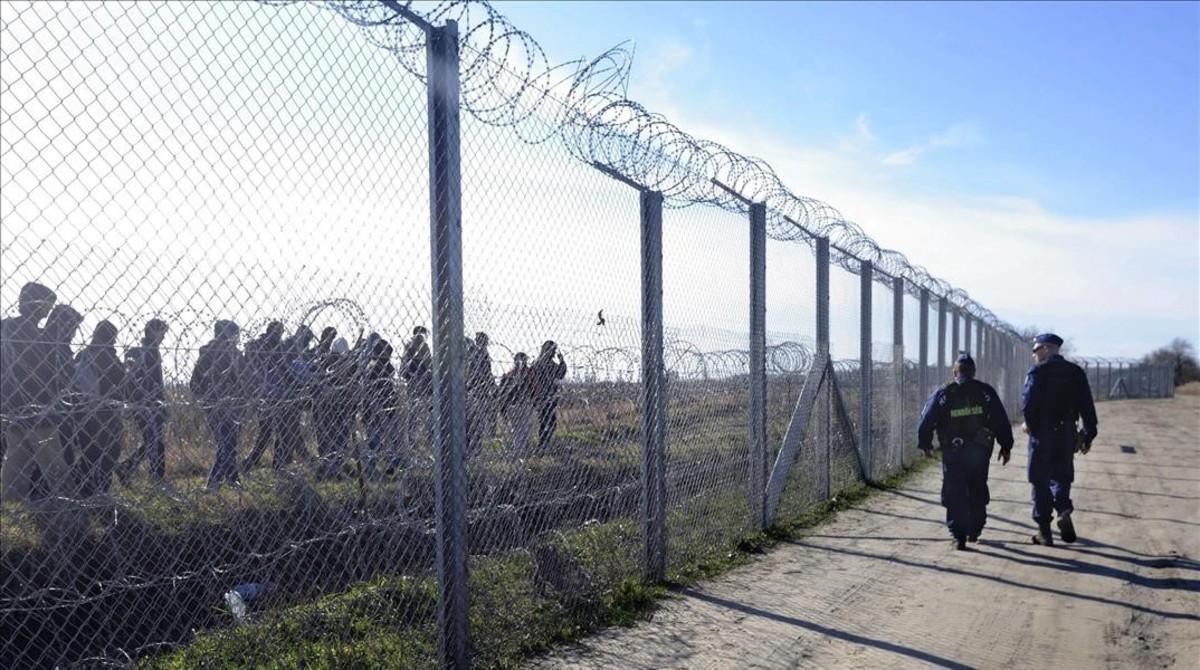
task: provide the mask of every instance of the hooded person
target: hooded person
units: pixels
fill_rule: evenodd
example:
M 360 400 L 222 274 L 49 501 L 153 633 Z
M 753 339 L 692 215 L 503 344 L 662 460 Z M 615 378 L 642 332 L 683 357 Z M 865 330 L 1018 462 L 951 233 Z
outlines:
M 344 338 L 338 337 L 330 341 L 325 353 L 315 358 L 312 391 L 313 414 L 319 461 L 317 471 L 319 477 L 326 478 L 334 476 L 340 471 L 349 447 L 354 418 L 358 405 L 356 377 L 359 366 L 358 358 L 351 354 L 349 345 Z
M 257 466 L 263 455 L 268 449 L 272 450 L 274 467 L 282 467 L 284 416 L 284 379 L 287 372 L 286 344 L 283 339 L 285 329 L 282 322 L 274 320 L 269 322 L 262 335 L 247 343 L 245 349 L 245 374 L 247 389 L 256 409 L 258 421 L 253 447 L 242 464 L 242 471 L 248 471 Z
M 530 367 L 533 400 L 538 416 L 539 450 L 548 446 L 556 431 L 560 387 L 559 382 L 566 377 L 567 365 L 555 342 L 549 340 L 543 343 L 538 358 Z
M 40 325 L 51 313 L 57 298 L 52 290 L 34 281 L 21 286 L 18 303 L 18 315 L 0 320 L 0 429 L 4 432 L 3 458 L 0 467 L 0 501 L 28 500 L 32 494 L 34 473 L 52 470 L 59 473 L 61 479 L 66 477 L 67 468 L 60 445 L 58 428 L 49 416 L 49 402 L 54 375 L 46 357 L 50 356 L 50 334 Z M 54 449 L 43 450 L 40 445 L 53 441 Z
M 365 462 L 368 475 L 375 475 L 377 459 L 382 455 L 387 458 L 387 470 L 394 470 L 402 461 L 402 448 L 398 443 L 399 395 L 395 377 L 396 371 L 390 360 L 394 350 L 389 342 L 380 338 L 372 345 L 368 360 L 362 373 L 363 384 L 362 417 L 367 436 L 367 452 Z
M 305 445 L 303 413 L 310 406 L 309 389 L 313 376 L 313 363 L 316 353 L 309 348 L 314 336 L 312 329 L 302 324 L 283 346 L 284 351 L 278 424 L 278 449 L 273 458 L 273 467 L 279 469 L 285 464 L 308 459 Z
M 989 465 L 995 442 L 1000 442 L 999 460 L 1004 464 L 1008 463 L 1014 441 L 1010 421 L 994 387 L 975 379 L 976 365 L 969 353 L 961 352 L 953 366 L 953 380 L 933 393 L 925 405 L 918 426 L 918 447 L 927 457 L 932 455 L 935 433 L 942 452 L 943 480 L 940 500 L 946 509 L 946 523 L 956 550 L 965 550 L 968 542 L 977 542 L 986 523 L 986 508 L 990 498 L 987 482 Z
M 433 389 L 432 356 L 426 339 L 428 330 L 422 326 L 416 326 L 412 331 L 412 338 L 405 346 L 401 360 L 399 374 L 405 385 L 407 404 L 407 419 L 404 433 L 405 449 L 411 453 L 416 448 L 418 431 L 423 427 L 422 433 L 428 444 L 432 447 L 433 410 L 432 401 Z
M 18 315 L 0 319 L 0 463 L 4 460 L 11 432 L 13 441 L 25 441 L 26 423 L 14 421 L 23 412 L 22 408 L 29 404 L 28 398 L 33 379 L 30 371 L 36 364 L 36 358 L 27 353 L 42 336 L 40 324 L 50 312 L 57 298 L 52 290 L 37 282 L 28 282 L 21 287 L 18 300 Z
M 101 321 L 94 330 L 91 342 L 74 358 L 74 371 L 71 384 L 77 411 L 72 413 L 71 446 L 75 454 L 74 467 L 77 490 L 80 498 L 108 492 L 114 468 L 119 459 L 123 436 L 121 413 L 125 387 L 125 369 L 115 350 L 118 329 L 109 321 Z
M 144 459 L 149 459 L 149 472 L 152 483 L 165 484 L 165 429 L 168 417 L 160 347 L 169 327 L 165 321 L 155 318 L 145 324 L 140 345 L 130 348 L 126 354 L 126 401 L 131 408 L 133 419 L 141 438 L 141 444 L 127 460 L 118 467 L 116 473 L 123 484 L 127 483 L 129 478 Z
M 74 366 L 70 343 L 83 317 L 69 305 L 61 304 L 53 307 L 46 318 L 46 326 L 34 335 L 35 339 L 22 346 L 16 357 L 20 405 L 10 423 L 18 427 L 16 432 L 10 430 L 6 457 L 0 477 L 0 497 L 4 500 L 28 500 L 33 492 L 33 475 L 37 472 L 46 494 L 55 497 L 71 495 L 74 489 L 68 440 L 69 430 L 64 430 L 66 415 L 64 409 Z
M 211 492 L 224 483 L 239 485 L 236 451 L 240 432 L 240 420 L 245 391 L 245 364 L 238 346 L 239 327 L 233 321 L 219 320 L 214 324 L 214 338 L 200 348 L 199 357 L 190 378 L 189 387 L 198 404 L 204 413 L 215 442 L 214 460 L 205 488 Z
M 492 375 L 492 361 L 488 349 L 490 341 L 486 333 L 478 332 L 473 340 L 468 340 L 466 368 L 466 384 L 468 439 L 469 451 L 474 451 L 482 444 L 490 442 L 495 435 L 497 408 L 495 397 L 496 393 L 496 383 Z
M 502 376 L 497 389 L 498 408 L 503 413 L 511 428 L 513 438 L 512 457 L 519 460 L 527 455 L 534 403 L 532 378 L 527 353 L 519 352 L 514 355 L 513 367 Z

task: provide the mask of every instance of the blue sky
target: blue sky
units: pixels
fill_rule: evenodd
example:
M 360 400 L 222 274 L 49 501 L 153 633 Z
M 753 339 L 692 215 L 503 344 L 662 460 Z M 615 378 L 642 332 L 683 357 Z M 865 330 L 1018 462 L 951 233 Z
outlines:
M 871 236 L 956 283 L 1013 324 L 1052 327 L 1071 338 L 1082 353 L 1135 356 L 1176 336 L 1200 338 L 1200 7 L 1194 3 L 863 3 L 500 3 L 496 7 L 541 43 L 552 61 L 593 56 L 628 38 L 637 50 L 629 94 L 688 130 L 769 160 L 796 192 L 825 200 L 859 223 Z

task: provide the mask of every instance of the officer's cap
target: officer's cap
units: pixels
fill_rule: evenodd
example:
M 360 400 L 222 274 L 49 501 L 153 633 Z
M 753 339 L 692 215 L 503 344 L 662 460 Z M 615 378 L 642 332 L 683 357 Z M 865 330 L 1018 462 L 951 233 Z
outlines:
M 1048 344 L 1059 348 L 1064 342 L 1062 338 L 1052 333 L 1044 333 L 1036 336 L 1033 342 L 1035 350 L 1040 345 Z
M 957 366 L 968 366 L 975 369 L 975 362 L 968 352 L 964 351 L 960 351 L 955 362 Z

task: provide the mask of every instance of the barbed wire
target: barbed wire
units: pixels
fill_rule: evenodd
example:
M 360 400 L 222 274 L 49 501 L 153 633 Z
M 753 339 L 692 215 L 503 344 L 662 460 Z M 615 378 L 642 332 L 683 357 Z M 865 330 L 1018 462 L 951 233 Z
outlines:
M 811 240 L 815 235 L 831 239 L 833 261 L 855 273 L 858 261 L 868 261 L 888 275 L 903 278 L 913 296 L 924 289 L 951 302 L 971 316 L 1013 337 L 1018 331 L 961 290 L 909 260 L 902 252 L 880 246 L 858 225 L 828 203 L 792 192 L 764 159 L 743 155 L 720 143 L 692 136 L 659 114 L 626 97 L 634 51 L 622 44 L 593 58 L 552 63 L 539 43 L 484 0 L 452 0 L 440 2 L 405 2 L 400 6 L 437 25 L 453 19 L 459 27 L 462 108 L 486 125 L 510 127 L 522 141 L 533 144 L 557 140 L 579 161 L 608 166 L 648 189 L 661 192 L 673 207 L 707 203 L 734 212 L 746 212 L 746 203 L 721 187 L 722 183 L 748 200 L 767 204 L 769 236 L 779 241 Z M 402 68 L 423 81 L 425 32 L 387 2 L 327 0 L 322 4 L 362 29 L 371 43 L 392 53 Z M 296 0 L 265 0 L 274 5 L 287 5 Z

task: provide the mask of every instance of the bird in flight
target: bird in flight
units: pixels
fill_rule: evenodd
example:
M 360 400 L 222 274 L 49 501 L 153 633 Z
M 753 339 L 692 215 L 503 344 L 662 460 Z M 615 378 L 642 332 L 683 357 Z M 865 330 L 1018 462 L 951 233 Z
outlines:
M 598 319 L 596 325 L 598 326 L 602 326 L 606 325 L 606 321 L 603 314 L 602 308 L 598 313 Z

